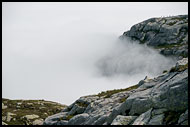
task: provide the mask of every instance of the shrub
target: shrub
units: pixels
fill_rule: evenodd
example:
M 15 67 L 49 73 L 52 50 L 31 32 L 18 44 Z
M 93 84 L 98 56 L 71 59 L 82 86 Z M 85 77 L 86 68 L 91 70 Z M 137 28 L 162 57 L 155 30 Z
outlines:
M 122 98 L 118 101 L 121 103 L 125 102 L 125 100 L 129 97 L 125 97 L 123 98 Z
M 185 65 L 180 65 L 177 67 L 172 67 L 170 70 L 170 72 L 179 72 L 183 71 L 188 68 L 188 63 Z
M 165 73 L 169 71 L 165 70 L 162 72 Z
M 67 119 L 68 121 L 73 117 L 75 116 L 73 115 L 69 115 L 66 117 L 66 121 Z
M 89 105 L 81 102 L 76 102 L 77 105 L 83 107 L 87 107 Z

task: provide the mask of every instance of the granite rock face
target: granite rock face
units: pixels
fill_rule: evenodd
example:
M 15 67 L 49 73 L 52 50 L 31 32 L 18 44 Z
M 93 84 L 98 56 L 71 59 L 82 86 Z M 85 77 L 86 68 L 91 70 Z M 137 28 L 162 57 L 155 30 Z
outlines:
M 188 110 L 188 66 L 186 64 L 181 64 L 180 68 L 184 68 L 174 71 L 170 71 L 159 76 L 149 80 L 145 79 L 145 83 L 138 86 L 138 84 L 127 89 L 123 89 L 103 92 L 99 94 L 95 95 L 85 96 L 81 97 L 72 104 L 64 109 L 59 113 L 49 117 L 45 119 L 44 125 L 169 125 L 178 124 L 183 125 L 188 123 Z M 180 61 L 178 61 L 175 67 L 179 66 Z M 75 112 L 82 108 L 84 109 L 79 112 Z M 185 61 L 185 57 L 182 61 Z
M 111 124 L 112 125 L 128 125 L 132 122 L 138 117 L 136 116 L 126 116 L 118 115 L 113 121 Z
M 175 66 L 167 69 L 170 70 L 163 73 L 163 74 L 156 77 L 152 79 L 146 78 L 135 85 L 125 89 L 111 90 L 99 93 L 100 94 L 85 96 L 81 97 L 69 106 L 62 110 L 62 112 L 46 118 L 43 124 L 46 125 L 188 125 L 188 59 L 187 55 L 188 49 L 188 15 L 180 15 L 182 16 L 177 16 L 161 18 L 152 18 L 135 25 L 131 27 L 130 31 L 125 32 L 120 38 L 125 40 L 125 38 L 138 40 L 141 44 L 145 44 L 159 50 L 161 54 L 168 56 L 172 56 L 173 55 L 179 58 Z
M 133 40 L 138 40 L 140 44 L 146 44 L 155 48 L 159 50 L 161 54 L 167 55 L 173 55 L 177 56 L 186 57 L 188 56 L 188 15 L 178 15 L 180 16 L 175 16 L 159 18 L 153 18 L 146 20 L 131 27 L 132 28 L 128 31 L 124 32 L 122 36 L 120 36 L 121 39 L 128 38 L 132 39 Z

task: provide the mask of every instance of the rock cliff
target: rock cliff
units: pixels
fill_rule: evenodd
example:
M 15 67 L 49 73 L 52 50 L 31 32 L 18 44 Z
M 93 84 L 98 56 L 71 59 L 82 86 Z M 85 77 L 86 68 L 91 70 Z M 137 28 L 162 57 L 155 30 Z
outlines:
M 128 37 L 133 40 L 138 40 L 140 44 L 146 44 L 155 48 L 159 50 L 161 54 L 169 56 L 174 55 L 174 56 L 183 57 L 187 57 L 188 55 L 188 15 L 178 15 L 180 16 L 176 16 L 161 18 L 152 18 L 137 24 L 131 27 L 132 28 L 128 31 L 124 32 L 122 36 L 119 37 L 122 39 Z
M 96 95 L 85 96 L 81 97 L 69 106 L 63 109 L 60 113 L 50 116 L 46 118 L 43 124 L 46 125 L 188 125 L 188 54 L 188 15 L 181 15 L 179 16 L 168 17 L 162 18 L 152 18 L 135 25 L 131 27 L 131 29 L 123 34 L 120 38 L 123 39 L 128 38 L 138 40 L 140 44 L 146 44 L 160 51 L 161 54 L 168 56 L 175 56 L 179 59 L 175 66 L 163 72 L 163 74 L 159 76 L 152 79 L 147 77 L 143 80 L 139 81 L 139 83 L 128 88 L 122 89 L 113 90 L 102 92 Z

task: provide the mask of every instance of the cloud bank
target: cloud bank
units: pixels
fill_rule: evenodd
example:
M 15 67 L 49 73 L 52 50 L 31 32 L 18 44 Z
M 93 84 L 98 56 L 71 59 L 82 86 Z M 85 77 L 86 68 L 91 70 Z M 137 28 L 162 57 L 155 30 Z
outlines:
M 163 70 L 167 70 L 168 69 L 173 65 L 175 64 L 175 59 L 169 58 L 167 58 L 154 49 L 151 48 L 145 45 L 139 44 L 138 43 L 140 42 L 136 42 L 129 39 L 121 40 L 118 39 L 115 44 L 113 48 L 104 57 L 97 61 L 96 65 L 99 70 L 99 72 L 102 76 L 111 77 L 125 76 L 125 78 L 129 77 L 135 79 L 139 79 L 140 75 L 142 79 L 143 77 L 141 76 L 146 76 L 153 77 L 162 74 Z

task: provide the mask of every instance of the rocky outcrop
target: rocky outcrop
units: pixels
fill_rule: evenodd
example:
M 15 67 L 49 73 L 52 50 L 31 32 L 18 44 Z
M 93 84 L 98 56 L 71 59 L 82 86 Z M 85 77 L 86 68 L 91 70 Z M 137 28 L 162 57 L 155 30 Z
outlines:
M 180 16 L 175 16 L 160 18 L 153 18 L 146 20 L 131 27 L 132 28 L 128 31 L 124 32 L 122 36 L 120 36 L 121 39 L 128 38 L 129 38 L 133 40 L 138 40 L 140 44 L 146 44 L 155 48 L 159 50 L 161 54 L 165 55 L 170 56 L 172 55 L 177 56 L 181 59 L 183 57 L 187 57 L 188 55 L 188 15 L 178 15 Z
M 12 100 L 2 98 L 2 125 L 42 125 L 46 117 L 57 113 L 64 109 L 66 106 L 61 104 L 49 101 L 39 100 Z
M 44 125 L 175 125 L 173 124 L 188 125 L 188 110 L 187 112 L 188 106 L 188 58 L 184 58 L 177 62 L 175 66 L 171 68 L 168 72 L 161 75 L 152 79 L 146 78 L 140 82 L 136 85 L 126 89 L 122 89 L 103 92 L 96 95 L 87 96 L 81 97 L 72 104 L 64 109 L 62 112 L 49 117 L 44 121 Z
M 131 29 L 123 34 L 119 39 L 129 39 L 136 40 L 141 44 L 145 44 L 159 50 L 161 54 L 168 56 L 177 56 L 178 60 L 175 66 L 167 70 L 163 70 L 163 74 L 152 79 L 148 78 L 147 76 L 137 84 L 128 88 L 124 89 L 112 90 L 100 93 L 96 95 L 87 96 L 81 97 L 72 104 L 63 110 L 62 112 L 49 117 L 44 121 L 44 125 L 188 125 L 188 60 L 187 56 L 188 50 L 188 15 L 181 15 L 179 16 L 168 17 L 160 18 L 152 18 L 137 24 L 131 27 Z

